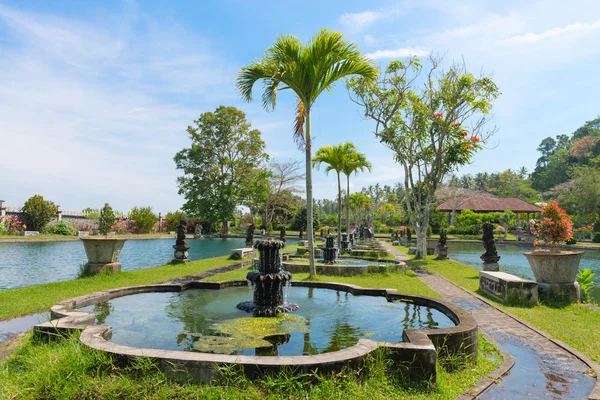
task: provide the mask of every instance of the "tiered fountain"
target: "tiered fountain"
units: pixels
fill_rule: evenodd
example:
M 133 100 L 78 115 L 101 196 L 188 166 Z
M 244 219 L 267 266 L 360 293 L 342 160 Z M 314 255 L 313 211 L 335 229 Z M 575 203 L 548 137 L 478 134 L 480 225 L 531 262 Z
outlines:
M 240 302 L 237 306 L 238 309 L 253 313 L 254 316 L 261 317 L 274 317 L 278 314 L 297 310 L 298 306 L 294 304 L 285 303 L 283 287 L 288 286 L 291 282 L 292 277 L 291 273 L 282 270 L 280 251 L 284 246 L 283 241 L 273 240 L 262 240 L 253 246 L 259 250 L 259 269 L 248 273 L 246 278 L 254 287 L 253 301 Z
M 334 247 L 334 238 L 330 233 L 326 238 L 325 248 L 323 250 L 323 258 L 325 264 L 332 264 L 338 261 L 339 249 L 336 247 Z

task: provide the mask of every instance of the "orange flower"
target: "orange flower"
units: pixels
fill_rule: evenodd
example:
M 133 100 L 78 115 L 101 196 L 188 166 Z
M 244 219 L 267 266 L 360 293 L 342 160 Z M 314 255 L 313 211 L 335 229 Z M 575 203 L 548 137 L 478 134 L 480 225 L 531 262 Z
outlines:
M 454 122 L 453 126 L 454 124 L 454 127 L 457 127 L 461 125 L 459 122 Z
M 474 148 L 473 147 L 472 145 L 468 145 L 467 148 L 468 149 L 470 150 Z
M 468 133 L 466 131 L 462 131 L 459 133 L 463 136 L 467 136 Z
M 471 141 L 476 142 L 480 142 L 480 138 L 476 137 L 477 136 L 472 136 L 470 139 Z

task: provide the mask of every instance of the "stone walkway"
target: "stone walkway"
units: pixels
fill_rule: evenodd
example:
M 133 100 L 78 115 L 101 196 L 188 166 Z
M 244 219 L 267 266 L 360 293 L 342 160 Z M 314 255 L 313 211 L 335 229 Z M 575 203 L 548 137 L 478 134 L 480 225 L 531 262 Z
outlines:
M 478 399 L 586 399 L 593 390 L 596 380 L 590 374 L 589 367 L 570 353 L 531 328 L 490 306 L 476 297 L 443 278 L 423 270 L 416 270 L 416 275 L 427 285 L 447 300 L 470 312 L 478 322 L 481 330 L 493 337 L 502 348 L 514 357 L 516 363 L 508 376 L 482 393 Z M 398 257 L 406 257 L 400 252 L 386 243 L 387 247 Z

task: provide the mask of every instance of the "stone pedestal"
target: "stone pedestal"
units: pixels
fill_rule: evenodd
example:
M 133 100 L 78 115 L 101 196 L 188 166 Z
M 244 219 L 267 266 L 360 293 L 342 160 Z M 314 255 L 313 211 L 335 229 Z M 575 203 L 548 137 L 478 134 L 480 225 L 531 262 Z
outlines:
M 551 284 L 538 282 L 539 289 L 539 293 L 540 297 L 544 298 L 555 297 L 564 297 L 568 299 L 572 303 L 577 302 L 581 300 L 581 290 L 580 286 L 578 282 L 562 283 L 555 283 Z
M 486 271 L 499 271 L 499 265 L 498 263 L 490 262 L 488 263 L 484 263 L 483 266 L 483 270 Z
M 171 263 L 184 263 L 189 261 L 188 256 L 189 258 L 189 254 L 188 251 L 190 247 L 189 245 L 185 244 L 183 245 L 174 245 L 173 247 L 175 251 L 174 252 L 174 258 Z
M 435 250 L 436 260 L 444 260 L 448 259 L 448 246 L 440 246 L 439 243 Z
M 21 236 L 38 236 L 39 234 L 39 232 L 37 231 L 21 231 Z

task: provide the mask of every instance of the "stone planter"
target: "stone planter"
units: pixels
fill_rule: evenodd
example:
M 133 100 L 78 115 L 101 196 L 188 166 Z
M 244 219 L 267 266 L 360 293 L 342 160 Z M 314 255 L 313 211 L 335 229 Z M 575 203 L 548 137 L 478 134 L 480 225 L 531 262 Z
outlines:
M 118 261 L 120 254 L 126 239 L 111 237 L 87 237 L 79 239 L 83 242 L 88 260 L 88 262 L 85 266 L 89 274 L 103 273 L 109 271 L 116 272 L 120 272 L 121 268 L 121 265 Z
M 562 251 L 558 252 L 546 251 L 529 252 L 524 253 L 529 263 L 533 273 L 539 285 L 540 295 L 552 294 L 562 296 L 567 296 L 572 303 L 581 299 L 581 293 L 579 285 L 576 281 L 578 275 L 579 265 L 583 251 Z
M 538 252 L 533 252 L 523 253 L 526 256 L 537 282 L 550 284 L 561 283 L 571 283 L 577 280 L 580 261 L 583 251 Z

